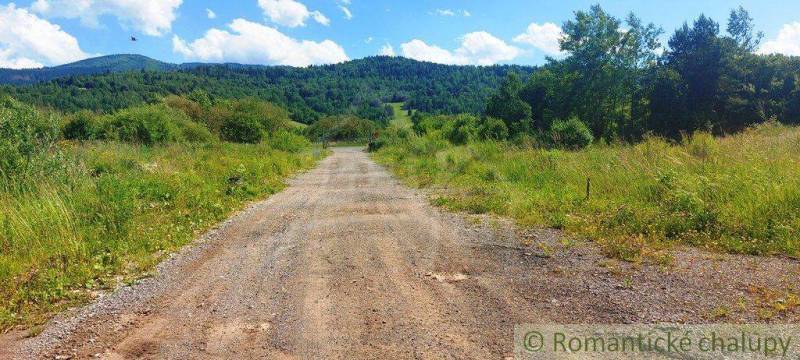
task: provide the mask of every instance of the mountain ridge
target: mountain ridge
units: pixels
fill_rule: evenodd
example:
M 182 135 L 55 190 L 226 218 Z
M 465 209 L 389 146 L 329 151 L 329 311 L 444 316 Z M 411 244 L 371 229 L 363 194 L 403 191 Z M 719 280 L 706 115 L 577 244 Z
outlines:
M 189 70 L 201 67 L 223 66 L 231 68 L 293 68 L 300 69 L 308 67 L 295 67 L 279 65 L 245 64 L 227 62 L 223 63 L 204 63 L 200 62 L 172 63 L 162 61 L 138 54 L 113 54 L 89 58 L 57 66 L 28 69 L 20 69 L 0 68 L 0 85 L 24 85 L 45 82 L 71 76 L 85 76 L 146 70 L 153 71 L 170 71 Z M 313 65 L 317 67 L 333 66 L 364 61 L 374 57 L 359 58 L 336 64 Z M 513 67 L 530 68 L 533 66 L 517 65 L 494 65 L 481 67 Z M 472 67 L 467 65 L 455 65 L 435 64 L 447 67 Z M 409 61 L 423 63 L 428 62 L 405 58 L 401 58 Z

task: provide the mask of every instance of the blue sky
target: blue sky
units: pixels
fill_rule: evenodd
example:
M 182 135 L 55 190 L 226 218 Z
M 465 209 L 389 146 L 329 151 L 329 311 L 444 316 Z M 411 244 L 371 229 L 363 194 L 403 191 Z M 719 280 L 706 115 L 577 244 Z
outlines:
M 444 63 L 481 65 L 499 63 L 542 64 L 546 55 L 558 55 L 556 46 L 560 25 L 577 11 L 598 3 L 611 13 L 621 18 L 631 10 L 644 20 L 664 27 L 666 39 L 675 28 L 703 13 L 724 24 L 730 9 L 740 5 L 748 9 L 755 20 L 756 28 L 766 34 L 763 51 L 800 55 L 800 1 L 744 0 L 737 2 L 717 0 L 678 0 L 666 2 L 623 0 L 614 1 L 454 0 L 421 0 L 395 1 L 369 0 L 241 0 L 237 1 L 185 0 L 139 0 L 134 6 L 130 0 L 20 0 L 14 2 L 0 1 L 0 67 L 29 67 L 57 65 L 91 56 L 121 53 L 136 53 L 171 62 L 194 61 L 302 65 L 336 62 L 379 54 L 391 54 Z M 136 36 L 140 41 L 129 42 L 130 35 Z

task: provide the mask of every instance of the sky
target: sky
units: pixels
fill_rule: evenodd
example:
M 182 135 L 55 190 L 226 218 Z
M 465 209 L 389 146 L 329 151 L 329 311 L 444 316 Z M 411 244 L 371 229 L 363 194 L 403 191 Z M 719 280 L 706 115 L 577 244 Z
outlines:
M 752 0 L 731 1 L 703 0 L 642 1 L 638 0 L 591 1 L 575 0 L 547 1 L 527 0 L 229 0 L 31 0 L 0 1 L 0 68 L 30 68 L 58 65 L 96 56 L 125 53 L 141 54 L 166 62 L 228 62 L 301 66 L 334 63 L 376 55 L 401 56 L 440 63 L 469 65 L 514 64 L 536 65 L 544 63 L 547 57 L 565 56 L 558 49 L 561 25 L 574 16 L 574 12 L 598 4 L 620 19 L 630 12 L 664 28 L 663 44 L 677 27 L 704 14 L 721 23 L 723 30 L 730 10 L 741 5 L 751 13 L 757 29 L 766 35 L 758 52 L 800 55 L 800 1 Z

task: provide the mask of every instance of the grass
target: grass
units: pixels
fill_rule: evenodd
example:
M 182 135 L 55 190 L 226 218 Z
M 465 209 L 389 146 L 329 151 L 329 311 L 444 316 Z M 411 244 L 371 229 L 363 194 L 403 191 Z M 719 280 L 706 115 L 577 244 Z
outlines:
M 189 145 L 177 144 L 149 147 L 110 142 L 79 144 L 65 141 L 59 147 L 56 170 L 28 179 L 0 179 L 0 323 L 0 331 L 16 325 L 39 325 L 57 311 L 89 300 L 93 291 L 115 287 L 119 283 L 136 279 L 151 270 L 166 255 L 181 247 L 249 202 L 277 192 L 284 187 L 283 179 L 298 171 L 311 167 L 322 153 L 317 150 L 292 153 L 272 149 L 269 145 L 239 145 L 223 143 Z
M 399 128 L 403 128 L 410 129 L 412 126 L 412 122 L 407 110 L 402 109 L 404 103 L 389 103 L 392 107 L 394 111 L 394 119 L 390 120 L 390 125 L 393 125 Z
M 728 137 L 718 138 L 702 133 L 686 138 L 681 144 L 672 144 L 652 137 L 636 145 L 596 145 L 582 151 L 567 151 L 524 148 L 500 142 L 474 142 L 464 146 L 456 146 L 431 136 L 419 137 L 381 149 L 373 156 L 415 187 L 433 187 L 440 196 L 433 202 L 453 210 L 481 213 L 488 212 L 512 218 L 523 226 L 543 226 L 563 229 L 572 234 L 594 240 L 612 257 L 633 261 L 646 259 L 675 244 L 684 244 L 733 253 L 800 255 L 800 178 L 796 175 L 800 164 L 800 128 L 769 124 Z M 587 179 L 591 180 L 590 195 L 586 196 Z

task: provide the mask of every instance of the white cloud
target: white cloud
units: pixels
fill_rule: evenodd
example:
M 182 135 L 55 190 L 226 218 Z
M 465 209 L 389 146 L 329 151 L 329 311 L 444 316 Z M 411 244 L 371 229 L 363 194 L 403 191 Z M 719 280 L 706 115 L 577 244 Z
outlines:
M 470 17 L 471 15 L 470 11 L 464 10 L 463 10 L 441 9 L 436 9 L 433 13 L 437 15 L 444 16 L 452 17 L 453 16 L 460 15 L 466 17 Z
M 215 19 L 217 16 L 215 12 L 210 9 L 207 8 L 206 10 L 208 19 Z
M 92 27 L 99 26 L 99 17 L 103 15 L 112 15 L 118 18 L 124 25 L 129 26 L 150 36 L 160 36 L 171 31 L 171 26 L 176 17 L 176 11 L 181 4 L 183 0 L 140 0 L 136 1 L 130 0 L 36 0 L 31 6 L 32 10 L 46 17 L 79 18 L 84 25 Z
M 504 42 L 485 31 L 467 33 L 461 39 L 461 46 L 452 52 L 434 45 L 429 45 L 420 39 L 415 39 L 401 45 L 402 56 L 418 60 L 438 63 L 464 65 L 468 64 L 481 65 L 490 65 L 512 60 L 521 54 L 521 50 Z
M 449 9 L 437 9 L 436 8 L 435 13 L 442 16 L 455 16 L 455 12 Z
M 339 6 L 339 7 L 344 14 L 344 16 L 347 20 L 351 20 L 353 17 L 352 13 L 351 12 L 346 6 L 340 5 Z
M 778 53 L 786 55 L 800 56 L 800 22 L 792 22 L 794 23 L 784 25 L 775 39 L 764 42 L 758 51 L 761 54 L 773 54 Z
M 560 27 L 552 23 L 545 23 L 541 25 L 532 22 L 528 27 L 525 32 L 513 38 L 515 42 L 528 44 L 536 48 L 549 55 L 562 55 L 560 48 L 559 40 L 564 35 Z
M 371 36 L 368 36 L 370 37 L 368 37 L 363 41 L 367 44 L 369 44 L 375 39 Z
M 65 32 L 58 26 L 38 17 L 25 9 L 17 8 L 13 3 L 6 6 L 0 5 L 0 67 L 9 68 L 33 68 L 45 65 L 56 65 L 80 60 L 90 56 L 81 50 L 76 38 Z
M 397 55 L 396 54 L 393 47 L 389 44 L 386 44 L 380 49 L 379 54 L 381 56 L 389 56 L 393 57 Z
M 318 11 L 311 11 L 303 4 L 294 0 L 258 0 L 258 4 L 263 11 L 266 17 L 276 24 L 288 27 L 306 26 L 305 22 L 309 17 L 313 19 L 317 22 L 325 26 L 329 25 L 330 21 L 325 15 Z
M 282 33 L 274 28 L 242 19 L 236 19 L 229 25 L 230 31 L 213 28 L 207 31 L 204 37 L 188 43 L 177 36 L 173 36 L 173 51 L 182 55 L 186 58 L 204 61 L 223 62 L 235 62 L 251 64 L 269 64 L 299 66 L 304 66 L 315 64 L 337 63 L 349 60 L 343 48 L 331 40 L 326 40 L 319 42 L 304 40 L 297 40 Z

